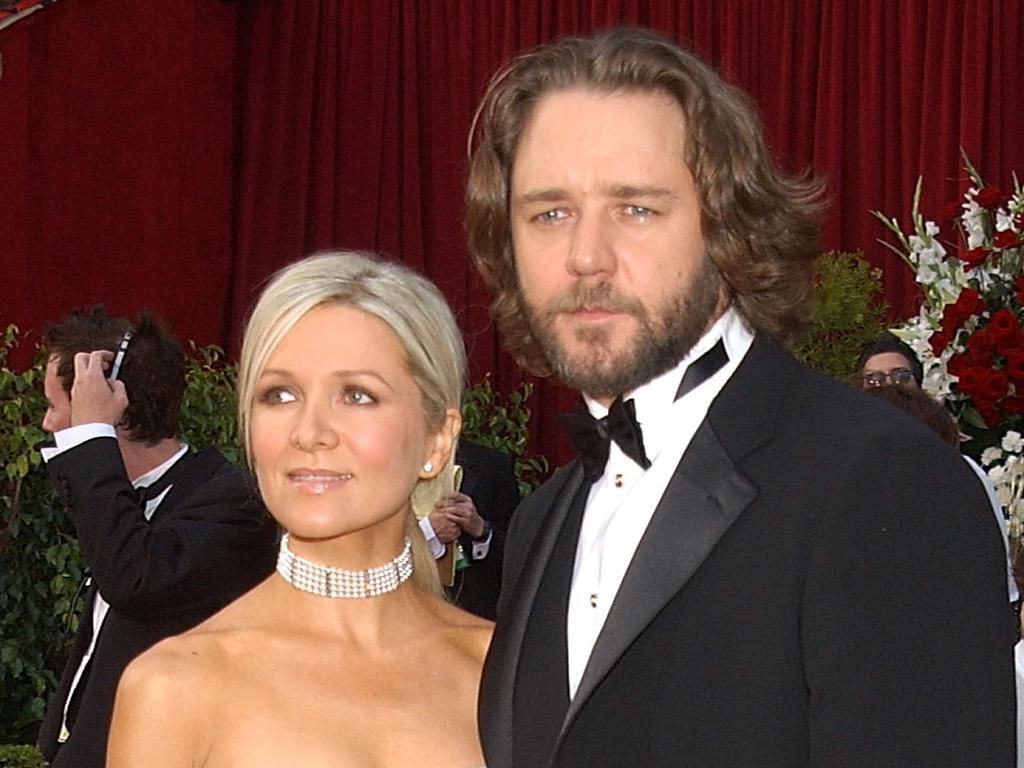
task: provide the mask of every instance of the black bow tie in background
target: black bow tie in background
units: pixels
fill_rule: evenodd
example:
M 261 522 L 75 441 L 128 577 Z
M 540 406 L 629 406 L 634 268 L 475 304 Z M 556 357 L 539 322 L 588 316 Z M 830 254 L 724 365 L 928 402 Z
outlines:
M 650 468 L 651 463 L 645 452 L 641 429 L 635 417 L 635 404 L 632 399 L 624 401 L 621 395 L 612 402 L 607 417 L 595 419 L 584 406 L 579 406 L 572 411 L 559 417 L 560 424 L 580 454 L 586 477 L 592 482 L 596 481 L 604 472 L 609 454 L 611 440 L 615 442 L 623 453 L 644 469 Z M 694 389 L 713 375 L 729 360 L 723 343 L 720 339 L 713 347 L 688 366 L 675 395 L 677 400 Z

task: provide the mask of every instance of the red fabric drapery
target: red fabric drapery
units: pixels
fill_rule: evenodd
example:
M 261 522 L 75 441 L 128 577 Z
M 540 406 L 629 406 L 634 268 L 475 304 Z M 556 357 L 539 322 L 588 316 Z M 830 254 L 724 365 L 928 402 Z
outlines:
M 565 34 L 585 34 L 616 23 L 648 26 L 691 46 L 757 102 L 776 158 L 788 170 L 810 169 L 827 180 L 832 203 L 823 227 L 826 247 L 863 251 L 884 270 L 887 296 L 900 315 L 912 310 L 915 293 L 911 275 L 874 241 L 884 233 L 868 212 L 877 209 L 905 218 L 917 176 L 924 175 L 923 210 L 935 217 L 964 185 L 958 150 L 962 145 L 991 183 L 1008 188 L 1012 169 L 1024 172 L 1024 123 L 1018 117 L 1024 98 L 1024 11 L 1020 0 L 846 0 L 698 0 L 382 2 L 378 0 L 305 0 L 301 3 L 66 0 L 0 33 L 5 74 L 0 82 L 0 133 L 6 144 L 0 194 L 6 205 L 0 243 L 4 274 L 0 320 L 36 329 L 71 306 L 99 300 L 126 314 L 145 304 L 169 318 L 181 336 L 236 345 L 244 312 L 268 274 L 297 256 L 327 247 L 378 249 L 424 270 L 446 293 L 468 338 L 474 380 L 492 371 L 500 388 L 515 384 L 522 376 L 503 354 L 486 314 L 487 297 L 467 262 L 461 221 L 466 132 L 489 74 L 514 53 Z M 559 461 L 569 454 L 553 427 L 553 416 L 572 403 L 572 395 L 543 383 L 534 402 L 538 447 Z

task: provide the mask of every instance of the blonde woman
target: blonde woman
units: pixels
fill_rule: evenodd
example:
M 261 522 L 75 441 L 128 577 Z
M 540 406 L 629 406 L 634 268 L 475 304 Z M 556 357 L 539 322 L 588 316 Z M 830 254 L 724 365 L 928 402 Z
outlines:
M 430 282 L 402 267 L 356 252 L 319 254 L 285 268 L 268 285 L 251 315 L 243 344 L 239 382 L 240 430 L 265 503 L 284 531 L 276 573 L 194 630 L 156 645 L 128 668 L 118 689 L 108 761 L 111 768 L 178 766 L 342 766 L 471 768 L 483 764 L 476 726 L 476 691 L 492 625 L 446 603 L 440 595 L 435 565 L 411 512 L 413 495 L 427 503 L 446 488 L 461 420 L 459 406 L 465 367 L 463 343 L 446 302 Z

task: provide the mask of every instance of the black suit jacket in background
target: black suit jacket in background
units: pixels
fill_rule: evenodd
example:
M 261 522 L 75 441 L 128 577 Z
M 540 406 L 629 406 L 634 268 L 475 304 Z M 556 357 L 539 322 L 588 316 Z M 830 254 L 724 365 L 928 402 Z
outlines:
M 1007 607 L 1004 547 L 979 483 L 955 450 L 904 413 L 809 371 L 760 335 L 715 400 L 666 489 L 619 589 L 573 700 L 559 712 L 557 698 L 524 688 L 565 684 L 564 670 L 552 669 L 548 678 L 521 675 L 523 645 L 539 634 L 526 631 L 533 606 L 552 604 L 537 597 L 571 574 L 573 559 L 551 556 L 584 476 L 577 459 L 522 503 L 510 527 L 499 616 L 482 681 L 479 715 L 487 768 L 714 767 L 813 768 L 1006 768 L 1014 764 L 1013 626 Z M 543 764 L 529 764 L 513 752 L 513 744 L 549 730 L 554 735 Z M 532 626 L 563 627 L 549 632 L 548 643 L 565 645 L 564 616 L 546 615 Z M 560 726 L 543 728 L 552 715 Z
M 491 620 L 495 618 L 502 581 L 502 565 L 505 537 L 512 515 L 520 500 L 513 462 L 507 455 L 497 450 L 467 441 L 459 441 L 455 462 L 464 470 L 459 490 L 471 498 L 480 516 L 492 525 L 492 536 L 487 556 L 480 560 L 471 560 L 473 543 L 469 534 L 463 534 L 459 540 L 470 566 L 458 572 L 453 586 L 449 592 L 454 601 L 467 611 Z
M 135 657 L 160 640 L 193 627 L 271 574 L 276 558 L 276 526 L 259 501 L 250 477 L 213 450 L 181 458 L 187 463 L 149 522 L 126 474 L 116 439 L 103 437 L 90 440 L 51 459 L 46 466 L 70 508 L 84 560 L 91 570 L 92 583 L 77 633 L 57 691 L 50 702 L 40 731 L 39 746 L 54 768 L 103 768 L 116 685 L 124 668 Z M 64 705 L 74 675 L 92 637 L 92 610 L 96 587 L 110 605 L 84 682 L 76 693 L 78 715 L 66 744 L 58 745 Z

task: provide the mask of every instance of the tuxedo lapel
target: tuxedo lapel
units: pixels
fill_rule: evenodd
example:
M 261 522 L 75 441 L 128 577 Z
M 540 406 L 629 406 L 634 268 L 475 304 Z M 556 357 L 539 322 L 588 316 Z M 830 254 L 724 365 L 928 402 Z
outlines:
M 542 498 L 530 497 L 516 515 L 527 515 L 538 510 L 526 508 L 532 503 L 548 506 L 532 542 L 519 542 L 516 546 L 529 549 L 510 596 L 502 601 L 503 605 L 485 664 L 484 677 L 486 684 L 482 689 L 479 704 L 479 717 L 490 768 L 511 768 L 511 764 L 501 761 L 512 754 L 513 699 L 516 674 L 530 612 L 559 534 L 584 479 L 582 465 L 578 459 L 563 470 L 563 482 L 553 489 L 549 502 Z M 552 638 L 552 642 L 565 642 L 564 637 Z M 573 568 L 570 561 L 565 567 Z
M 777 409 L 796 363 L 769 341 L 758 334 L 743 362 L 719 394 L 684 454 L 661 499 L 635 553 L 593 649 L 576 694 L 570 704 L 562 729 L 563 736 L 581 707 L 631 644 L 674 595 L 686 584 L 739 515 L 757 496 L 757 488 L 739 469 L 738 462 L 769 439 L 774 430 Z
M 568 710 L 563 732 L 583 703 L 629 646 L 664 606 L 689 580 L 733 522 L 756 496 L 756 489 L 736 468 L 705 420 L 694 436 L 654 513 L 648 528 L 640 542 L 593 649 L 576 694 Z

